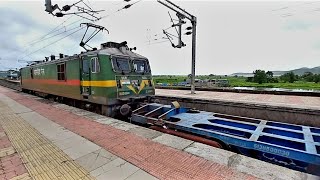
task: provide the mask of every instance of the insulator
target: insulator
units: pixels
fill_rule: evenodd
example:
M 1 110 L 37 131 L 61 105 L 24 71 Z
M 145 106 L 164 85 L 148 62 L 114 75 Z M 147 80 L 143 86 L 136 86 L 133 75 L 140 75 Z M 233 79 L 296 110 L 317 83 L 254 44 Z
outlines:
M 65 11 L 67 11 L 71 9 L 72 8 L 68 5 L 64 5 L 66 6 L 63 6 L 62 10 Z
M 82 40 L 79 45 L 80 45 L 82 48 L 85 44 Z
M 192 26 L 190 26 L 185 29 L 187 30 L 192 30 Z
M 59 12 L 57 12 L 56 15 L 58 17 L 63 17 L 65 15 L 63 13 Z
M 185 35 L 191 35 L 192 33 L 192 31 L 188 31 L 190 32 L 186 32 Z
M 132 4 L 129 4 L 123 7 L 125 8 L 122 9 L 127 9 L 131 7 Z

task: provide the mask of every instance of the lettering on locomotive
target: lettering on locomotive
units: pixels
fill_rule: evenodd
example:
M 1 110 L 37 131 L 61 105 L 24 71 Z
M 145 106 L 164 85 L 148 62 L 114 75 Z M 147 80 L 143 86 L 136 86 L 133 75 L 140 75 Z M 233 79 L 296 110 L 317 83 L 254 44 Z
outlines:
M 42 68 L 37 68 L 33 70 L 34 75 L 38 76 L 43 75 L 45 75 L 45 70 Z

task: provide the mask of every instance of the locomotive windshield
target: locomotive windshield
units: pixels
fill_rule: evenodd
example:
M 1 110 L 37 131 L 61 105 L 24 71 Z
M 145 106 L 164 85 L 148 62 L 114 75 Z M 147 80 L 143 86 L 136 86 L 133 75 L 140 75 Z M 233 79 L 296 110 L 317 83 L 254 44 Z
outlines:
M 139 73 L 148 72 L 149 72 L 149 68 L 148 64 L 146 60 L 134 60 L 133 63 L 134 71 Z
M 113 57 L 112 60 L 113 67 L 115 71 L 122 72 L 129 72 L 131 71 L 129 61 L 130 60 L 125 58 L 119 57 Z

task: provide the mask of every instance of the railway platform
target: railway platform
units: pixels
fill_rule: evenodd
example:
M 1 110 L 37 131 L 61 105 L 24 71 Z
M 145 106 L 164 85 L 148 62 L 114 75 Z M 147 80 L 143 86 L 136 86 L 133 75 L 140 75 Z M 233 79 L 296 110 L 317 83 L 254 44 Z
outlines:
M 139 179 L 270 179 L 319 179 L 319 177 L 303 173 L 254 159 L 234 153 L 156 131 L 108 117 L 54 102 L 38 97 L 8 89 L 0 86 L 0 179 L 106 179 L 124 179 L 128 180 Z
M 263 94 L 238 93 L 234 92 L 199 91 L 196 91 L 196 94 L 192 95 L 189 90 L 156 89 L 156 97 L 159 99 L 161 103 L 166 104 L 173 101 L 178 101 L 182 106 L 195 108 L 200 110 L 247 117 L 262 119 L 309 126 L 320 127 L 320 97 L 305 96 L 285 95 Z
M 297 108 L 305 109 L 320 110 L 320 97 L 303 96 L 287 95 L 260 94 L 241 93 L 227 92 L 203 91 L 197 91 L 195 95 L 191 95 L 190 90 L 180 90 L 160 89 L 156 89 L 156 95 L 163 96 L 168 96 L 188 98 L 200 98 L 206 100 L 217 100 L 229 102 L 235 102 L 244 103 L 257 104 L 275 106 Z

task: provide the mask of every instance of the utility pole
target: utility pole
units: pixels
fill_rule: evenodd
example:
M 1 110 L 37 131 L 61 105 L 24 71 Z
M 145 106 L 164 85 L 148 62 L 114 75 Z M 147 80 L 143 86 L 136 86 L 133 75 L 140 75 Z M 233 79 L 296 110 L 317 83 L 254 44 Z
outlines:
M 162 0 L 157 0 L 159 3 L 176 12 L 179 19 L 179 23 L 183 23 L 181 21 L 184 17 L 186 18 L 191 22 L 192 26 L 192 58 L 191 77 L 191 94 L 195 94 L 195 68 L 196 50 L 196 32 L 197 18 L 178 6 L 172 2 L 168 0 L 160 1 Z M 181 34 L 181 24 L 179 27 L 179 42 L 178 46 L 182 47 Z
M 195 94 L 195 67 L 196 51 L 196 31 L 197 19 L 194 15 L 193 17 L 192 26 L 193 31 L 192 36 L 192 63 L 191 72 L 192 76 L 191 81 L 191 94 Z

